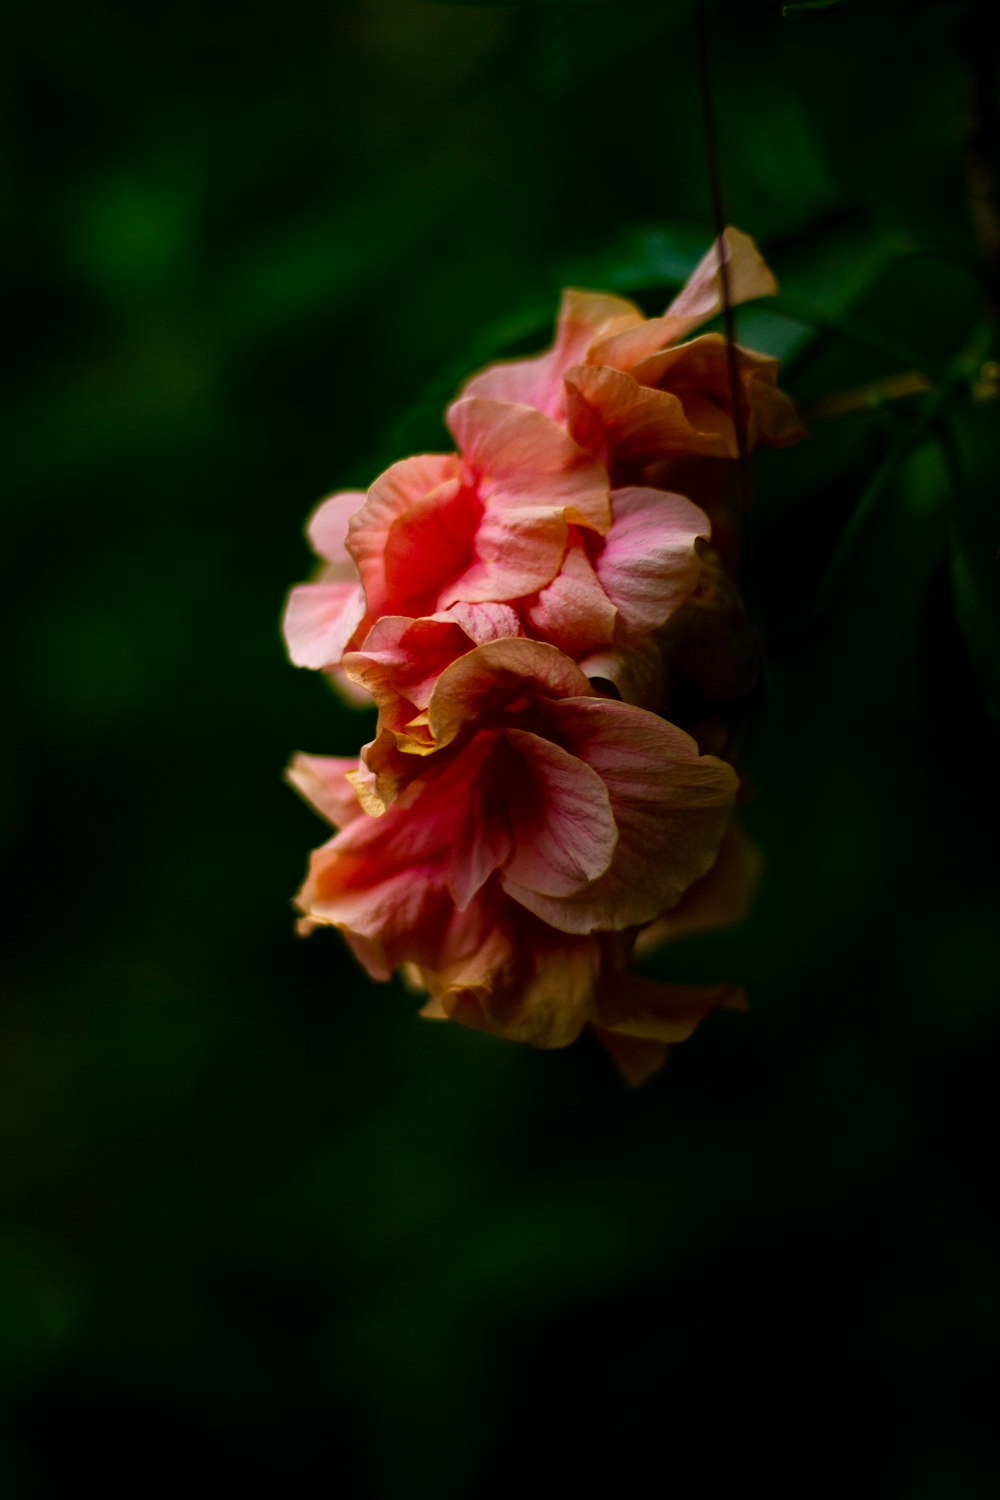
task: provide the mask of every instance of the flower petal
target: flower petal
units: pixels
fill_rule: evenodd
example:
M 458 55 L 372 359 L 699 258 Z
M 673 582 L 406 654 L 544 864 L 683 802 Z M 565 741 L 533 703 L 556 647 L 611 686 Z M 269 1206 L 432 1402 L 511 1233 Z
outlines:
M 746 301 L 775 294 L 778 290 L 777 283 L 751 237 L 732 227 L 728 227 L 721 237 L 722 258 L 726 265 L 730 306 L 736 306 Z M 724 300 L 720 270 L 719 240 L 715 240 L 668 309 L 669 316 L 685 319 L 691 328 L 722 312 Z
M 627 1082 L 634 1086 L 641 1084 L 662 1066 L 669 1046 L 686 1040 L 710 1011 L 715 1008 L 746 1009 L 745 995 L 740 988 L 726 983 L 711 985 L 684 985 L 664 983 L 633 974 L 621 973 L 603 985 L 592 1025 L 596 1035 L 615 1060 Z
M 576 444 L 561 427 L 534 409 L 474 397 L 458 400 L 449 408 L 446 419 L 467 463 L 481 476 L 481 487 L 487 508 L 493 512 L 530 509 L 559 513 L 569 522 L 604 532 L 611 522 L 609 487 L 604 467 Z
M 366 605 L 364 592 L 357 582 L 320 582 L 296 586 L 288 596 L 282 626 L 289 657 L 295 666 L 315 669 L 331 669 L 337 666 L 365 617 Z
M 342 828 L 362 815 L 362 810 L 353 786 L 347 779 L 348 774 L 356 770 L 359 762 L 353 758 L 315 756 L 300 753 L 294 756 L 285 774 L 287 781 L 329 822 L 336 828 Z
M 674 906 L 685 890 L 711 866 L 729 818 L 738 784 L 733 769 L 713 756 L 699 756 L 697 745 L 688 735 L 652 714 L 626 704 L 591 698 L 566 700 L 548 705 L 547 713 L 560 740 L 598 773 L 607 788 L 620 838 L 609 870 L 582 891 L 562 898 L 548 897 L 505 879 L 510 894 L 545 920 L 564 931 L 620 930 L 645 923 Z
M 435 744 L 440 747 L 450 744 L 466 724 L 482 722 L 488 706 L 495 714 L 504 714 L 508 704 L 529 695 L 556 698 L 585 696 L 593 692 L 586 677 L 575 663 L 551 645 L 523 638 L 496 640 L 475 648 L 444 670 L 434 688 L 428 708 L 428 724 Z
M 563 293 L 553 346 L 542 354 L 525 360 L 501 362 L 489 366 L 466 383 L 461 393 L 462 397 L 478 396 L 501 402 L 529 405 L 559 423 L 565 415 L 564 371 L 571 365 L 583 361 L 592 342 L 618 327 L 642 320 L 642 314 L 631 302 L 618 297 L 569 289 Z
M 759 880 L 762 863 L 760 852 L 748 839 L 739 822 L 733 819 L 721 843 L 718 855 L 710 870 L 691 886 L 673 909 L 642 930 L 637 939 L 635 951 L 640 956 L 653 952 L 664 944 L 699 933 L 718 930 L 736 925 L 745 919 Z
M 587 364 L 609 366 L 624 372 L 634 372 L 638 364 L 684 338 L 693 329 L 722 311 L 723 300 L 718 239 L 712 245 L 662 317 L 645 320 L 641 325 L 619 331 L 594 343 L 587 354 Z M 750 237 L 729 227 L 720 239 L 727 268 L 730 307 L 760 296 L 773 295 L 777 290 L 777 284 Z
M 569 428 L 579 442 L 596 452 L 611 454 L 618 462 L 645 463 L 679 451 L 722 457 L 732 456 L 725 436 L 717 430 L 719 424 L 714 410 L 707 428 L 697 426 L 676 392 L 650 389 L 637 383 L 633 376 L 610 368 L 575 366 L 566 374 Z
M 347 550 L 346 542 L 350 518 L 362 508 L 368 498 L 364 492 L 347 491 L 334 494 L 323 501 L 313 513 L 307 525 L 307 534 L 314 552 L 333 568 L 343 569 L 336 576 L 355 581 L 357 576 L 354 560 Z
M 600 775 L 580 759 L 550 741 L 524 730 L 505 730 L 504 740 L 521 760 L 516 781 L 512 777 L 507 784 L 507 814 L 515 848 L 500 877 L 505 887 L 509 881 L 549 896 L 564 896 L 580 890 L 609 868 L 619 836 L 607 791 Z
M 533 635 L 556 646 L 570 656 L 578 657 L 603 645 L 610 645 L 614 637 L 616 609 L 595 572 L 580 533 L 576 532 L 571 538 L 561 569 L 551 583 L 521 603 L 521 611 Z
M 695 544 L 698 537 L 708 539 L 711 529 L 707 516 L 683 496 L 652 489 L 634 487 L 613 491 L 613 524 L 595 561 L 596 575 L 617 610 L 622 623 L 629 631 L 644 632 L 657 628 L 696 590 L 702 565 Z
M 462 486 L 457 458 L 452 454 L 415 456 L 392 465 L 372 486 L 363 507 L 350 520 L 347 547 L 356 562 L 373 618 L 386 613 L 420 615 L 433 613 L 440 590 L 467 567 L 479 514 L 478 502 Z

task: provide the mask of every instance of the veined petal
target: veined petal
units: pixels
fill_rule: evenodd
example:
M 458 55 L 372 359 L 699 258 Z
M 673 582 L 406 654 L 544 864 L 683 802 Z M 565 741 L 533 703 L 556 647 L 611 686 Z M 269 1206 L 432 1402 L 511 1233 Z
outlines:
M 473 559 L 467 569 L 442 590 L 438 600 L 443 610 L 459 604 L 476 604 L 494 600 L 516 599 L 544 587 L 557 573 L 565 552 L 569 527 L 562 509 L 525 506 L 497 511 L 488 510 L 481 521 L 475 538 Z
M 663 316 L 646 320 L 639 325 L 616 332 L 592 344 L 585 363 L 611 367 L 624 372 L 633 372 L 640 363 L 684 338 L 691 330 L 718 314 L 723 308 L 722 286 L 719 265 L 719 240 L 709 249 Z M 729 227 L 721 238 L 723 257 L 727 267 L 730 306 L 734 306 L 751 299 L 776 293 L 777 285 L 751 238 Z
M 373 483 L 363 507 L 349 521 L 347 548 L 355 559 L 373 618 L 385 613 L 418 615 L 433 613 L 440 589 L 467 566 L 479 513 L 476 501 L 463 489 L 456 455 L 421 455 L 396 463 Z
M 527 731 L 512 729 L 504 731 L 504 740 L 523 762 L 507 790 L 507 814 L 515 848 L 500 878 L 553 897 L 569 895 L 595 879 L 609 868 L 618 839 L 609 796 L 601 777 L 583 761 L 552 742 Z
M 441 1016 L 513 1040 L 550 1050 L 572 1044 L 587 1023 L 600 967 L 600 949 L 592 937 L 573 937 L 555 931 L 512 903 L 507 904 L 519 916 L 506 920 L 495 920 L 483 933 L 481 943 L 471 954 L 437 972 L 421 971 L 420 978 L 433 997 L 422 1014 Z
M 682 451 L 722 457 L 730 457 L 730 445 L 718 431 L 715 418 L 704 431 L 696 426 L 677 393 L 652 389 L 639 385 L 632 375 L 605 367 L 575 366 L 567 374 L 568 422 L 579 441 L 600 451 L 610 451 L 618 460 L 635 463 L 660 459 L 673 452 Z
M 347 778 L 349 774 L 357 769 L 358 761 L 354 758 L 316 756 L 300 753 L 293 758 L 285 773 L 286 779 L 334 828 L 342 828 L 363 815 L 355 789 Z
M 520 604 L 523 617 L 530 625 L 532 634 L 556 646 L 570 656 L 578 657 L 601 646 L 609 646 L 615 637 L 616 609 L 591 562 L 581 537 L 578 532 L 570 541 L 560 570 L 550 584 Z
M 590 346 L 595 340 L 621 327 L 642 321 L 642 314 L 634 304 L 620 297 L 568 289 L 563 293 L 554 341 L 551 349 L 529 359 L 499 362 L 488 367 L 468 381 L 461 391 L 461 397 L 477 396 L 502 402 L 528 405 L 556 421 L 562 421 L 565 413 L 564 372 L 571 365 L 583 361 Z
M 344 579 L 356 580 L 356 567 L 346 545 L 349 519 L 366 504 L 366 492 L 346 491 L 334 494 L 320 503 L 307 524 L 307 534 L 314 552 L 333 568 L 342 569 Z
M 508 706 L 540 694 L 551 699 L 589 694 L 593 692 L 587 679 L 576 664 L 553 646 L 524 638 L 496 640 L 475 648 L 444 670 L 436 684 L 428 706 L 429 726 L 435 743 L 440 747 L 450 743 L 465 725 L 482 721 L 487 706 L 496 714 L 503 714 Z
M 632 487 L 613 491 L 613 523 L 594 562 L 597 577 L 617 611 L 623 626 L 629 631 L 644 632 L 657 628 L 695 591 L 701 571 L 701 562 L 695 545 L 698 538 L 708 539 L 712 528 L 704 512 L 680 495 L 647 488 Z
M 543 512 L 562 512 L 565 520 L 603 533 L 610 524 L 610 489 L 604 467 L 580 446 L 555 422 L 529 407 L 473 397 L 458 400 L 448 409 L 447 422 L 467 463 L 479 476 L 483 497 L 489 511 L 538 509 Z
M 693 739 L 674 726 L 632 705 L 591 698 L 554 702 L 546 709 L 559 739 L 598 773 L 607 788 L 620 839 L 609 870 L 578 894 L 556 899 L 506 881 L 508 892 L 545 920 L 565 931 L 620 930 L 645 923 L 672 907 L 713 862 L 732 809 L 738 782 L 731 767 L 712 756 L 701 756 Z
M 331 669 L 337 666 L 365 617 L 366 605 L 364 592 L 358 582 L 319 582 L 296 586 L 289 595 L 285 609 L 282 627 L 289 656 L 294 665 L 314 669 Z

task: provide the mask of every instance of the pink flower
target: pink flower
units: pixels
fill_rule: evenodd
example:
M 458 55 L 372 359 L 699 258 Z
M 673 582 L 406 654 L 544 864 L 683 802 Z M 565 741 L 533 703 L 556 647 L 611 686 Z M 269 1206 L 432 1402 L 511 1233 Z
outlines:
M 562 429 L 536 411 L 476 398 L 454 404 L 448 420 L 461 451 L 406 459 L 390 467 L 363 497 L 353 493 L 335 495 L 318 509 L 309 527 L 310 541 L 327 566 L 321 580 L 292 590 L 283 623 L 290 654 L 297 666 L 335 667 L 350 642 L 360 642 L 375 620 L 386 613 L 420 618 L 455 606 L 502 602 L 537 592 L 553 581 L 562 563 L 572 527 L 605 534 L 611 526 L 610 490 L 604 466 L 583 451 Z
M 290 653 L 296 664 L 335 670 L 351 646 L 378 649 L 367 637 L 386 618 L 451 622 L 464 633 L 465 649 L 502 635 L 525 634 L 549 642 L 580 661 L 594 652 L 641 650 L 642 639 L 665 622 L 697 590 L 702 566 L 698 543 L 710 534 L 707 516 L 683 496 L 651 488 L 627 487 L 601 497 L 601 511 L 584 524 L 583 507 L 560 504 L 547 489 L 537 505 L 506 505 L 512 491 L 489 490 L 492 513 L 487 512 L 480 487 L 461 486 L 454 474 L 444 485 L 432 481 L 460 466 L 457 455 L 405 460 L 380 477 L 363 503 L 355 493 L 337 495 L 322 504 L 310 525 L 310 538 L 327 565 L 321 580 L 292 590 L 284 624 Z M 468 415 L 483 419 L 485 403 L 467 403 L 481 409 Z
M 663 316 L 649 319 L 625 298 L 574 291 L 564 293 L 553 348 L 534 358 L 490 366 L 468 382 L 461 394 L 529 405 L 564 426 L 580 445 L 606 461 L 616 484 L 643 478 L 646 467 L 680 455 L 733 459 L 739 451 L 733 415 L 728 352 L 724 338 L 715 332 L 682 343 L 694 329 L 723 310 L 717 245 L 712 246 Z M 782 445 L 802 436 L 801 425 L 790 400 L 776 388 L 777 361 L 739 347 L 737 357 L 742 420 L 750 451 L 759 444 Z M 722 238 L 732 305 L 776 292 L 776 284 L 750 237 L 730 228 Z
M 732 795 L 732 772 L 698 753 L 687 737 L 638 710 L 584 696 L 548 701 L 562 710 L 561 728 L 581 757 L 523 728 L 475 728 L 460 748 L 440 754 L 381 817 L 369 816 L 353 794 L 359 763 L 333 758 L 298 756 L 289 771 L 292 782 L 340 832 L 315 853 L 298 900 L 306 926 L 337 925 L 373 978 L 386 979 L 398 966 L 430 996 L 424 1015 L 446 1017 L 545 1048 L 566 1045 L 591 1023 L 632 1082 L 659 1066 L 666 1043 L 683 1039 L 711 1007 L 740 1001 L 732 986 L 663 987 L 624 972 L 633 934 L 623 930 L 617 901 L 623 870 L 615 867 L 615 845 L 623 841 L 630 860 L 648 836 L 658 843 L 643 872 L 676 860 L 674 877 L 626 914 L 641 919 L 712 859 Z M 530 643 L 506 642 L 493 654 L 508 662 L 514 645 L 515 668 L 480 662 L 451 683 L 451 727 L 484 695 L 494 694 L 494 713 L 468 721 L 477 724 L 510 718 L 517 688 L 531 688 L 544 662 L 551 677 L 557 653 Z M 662 787 L 668 779 L 686 783 L 686 792 L 671 796 L 671 811 L 662 812 Z M 645 796 L 633 774 L 636 760 L 646 763 L 645 782 Z M 672 755 L 669 768 L 651 761 L 666 750 Z M 611 931 L 599 927 L 611 899 Z M 564 669 L 563 686 L 583 686 Z M 525 669 L 525 647 L 535 671 Z

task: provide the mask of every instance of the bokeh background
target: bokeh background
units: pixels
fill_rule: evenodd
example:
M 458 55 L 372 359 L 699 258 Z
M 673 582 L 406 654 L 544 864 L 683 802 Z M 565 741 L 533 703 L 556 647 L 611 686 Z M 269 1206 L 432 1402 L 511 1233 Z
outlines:
M 416 1018 L 414 996 L 364 980 L 332 933 L 296 940 L 290 901 L 323 827 L 280 781 L 290 752 L 352 753 L 367 725 L 285 660 L 277 628 L 285 590 L 312 566 L 301 529 L 312 504 L 334 488 L 364 486 L 394 458 L 446 444 L 440 411 L 462 376 L 492 356 L 542 346 L 564 283 L 620 290 L 659 311 L 714 233 L 692 3 L 445 5 L 412 0 L 288 0 L 282 5 L 6 0 L 2 50 L 4 691 L 0 818 L 8 875 L 0 1064 L 2 1494 L 62 1497 L 90 1474 L 106 1494 L 163 1495 L 210 1481 L 243 1495 L 494 1496 L 531 1485 L 634 1493 L 644 1471 L 664 1493 L 711 1495 L 753 1476 L 771 1492 L 972 1500 L 996 1493 L 989 1376 L 1000 1320 L 993 1226 L 997 1012 L 998 440 L 990 221 L 998 61 L 989 5 L 847 0 L 786 15 L 772 0 L 721 0 L 707 11 L 726 216 L 756 237 L 782 281 L 780 299 L 741 318 L 742 337 L 786 358 L 786 383 L 811 414 L 809 442 L 755 463 L 755 611 L 771 645 L 765 679 L 742 738 L 750 830 L 766 860 L 755 911 L 741 931 L 678 946 L 657 970 L 676 979 L 744 979 L 752 1010 L 712 1016 L 648 1086 L 629 1092 L 595 1043 L 547 1055 Z M 886 378 L 918 372 L 932 394 L 881 399 Z

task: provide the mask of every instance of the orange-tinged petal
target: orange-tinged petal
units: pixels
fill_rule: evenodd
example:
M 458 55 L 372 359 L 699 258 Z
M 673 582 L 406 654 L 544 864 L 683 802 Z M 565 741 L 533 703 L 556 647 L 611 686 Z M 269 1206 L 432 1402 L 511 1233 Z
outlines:
M 364 505 L 349 521 L 347 548 L 356 561 L 372 617 L 387 613 L 419 615 L 433 613 L 440 589 L 467 566 L 478 517 L 477 503 L 464 491 L 455 454 L 414 456 L 393 465 L 373 483 Z
M 722 258 L 726 265 L 730 306 L 735 306 L 750 300 L 775 294 L 778 290 L 777 283 L 751 237 L 729 226 L 722 235 Z M 713 243 L 667 310 L 669 316 L 684 319 L 691 328 L 722 312 L 724 303 L 718 240 Z
M 650 635 L 639 637 L 627 645 L 592 653 L 582 659 L 578 665 L 602 695 L 617 697 L 627 703 L 659 714 L 667 703 L 667 673 L 663 655 L 656 639 Z
M 529 405 L 556 421 L 562 421 L 566 409 L 562 378 L 569 365 L 582 361 L 594 340 L 620 327 L 642 321 L 642 313 L 631 302 L 619 297 L 569 289 L 563 294 L 553 347 L 542 354 L 525 360 L 499 362 L 488 367 L 468 381 L 461 392 L 462 397 L 478 396 L 502 402 Z
M 717 1008 L 746 1009 L 745 993 L 737 986 L 725 983 L 710 985 L 684 985 L 665 983 L 629 973 L 619 973 L 602 983 L 593 1026 L 596 1035 L 615 1060 L 627 1082 L 635 1087 L 645 1081 L 662 1066 L 669 1046 L 687 1040 L 709 1011 Z
M 316 756 L 300 753 L 295 756 L 286 771 L 286 779 L 334 828 L 343 828 L 363 814 L 356 792 L 347 778 L 357 767 L 357 760 L 353 758 Z
M 454 923 L 443 946 L 440 967 L 419 969 L 417 976 L 432 996 L 422 1013 L 430 1017 L 443 1017 L 514 1040 L 545 1048 L 563 1047 L 574 1041 L 589 1019 L 601 963 L 599 944 L 593 937 L 573 937 L 557 932 L 502 896 L 475 904 L 465 916 L 467 931 L 476 933 L 474 943 L 456 941 L 464 935 Z M 461 956 L 452 957 L 452 949 L 462 946 Z
M 721 457 L 732 456 L 725 435 L 720 433 L 715 415 L 704 430 L 695 423 L 678 393 L 648 388 L 638 384 L 632 375 L 605 367 L 575 366 L 567 373 L 568 413 L 570 428 L 578 440 L 596 451 L 610 453 L 618 462 L 638 464 L 681 451 Z
M 504 712 L 510 704 L 515 714 L 534 695 L 557 698 L 589 694 L 593 691 L 586 677 L 575 663 L 553 646 L 524 638 L 515 638 L 486 643 L 463 656 L 442 673 L 433 691 L 428 708 L 430 731 L 437 746 L 449 745 L 465 726 L 481 720 L 488 706 L 495 713 Z M 511 727 L 517 727 L 516 718 L 510 717 Z
M 652 952 L 666 943 L 700 933 L 717 930 L 736 925 L 745 919 L 758 884 L 762 863 L 760 851 L 750 842 L 738 820 L 734 819 L 722 840 L 717 857 L 710 870 L 689 888 L 675 907 L 643 929 L 636 939 L 635 953 L 641 956 Z

